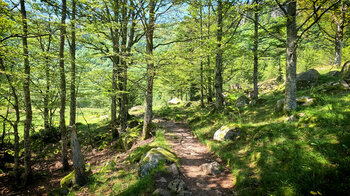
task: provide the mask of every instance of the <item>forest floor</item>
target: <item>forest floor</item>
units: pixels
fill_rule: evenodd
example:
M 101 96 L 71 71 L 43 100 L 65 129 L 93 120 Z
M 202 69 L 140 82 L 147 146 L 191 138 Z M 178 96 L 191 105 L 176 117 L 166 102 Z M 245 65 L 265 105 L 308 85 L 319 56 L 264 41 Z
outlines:
M 216 175 L 205 175 L 201 169 L 200 166 L 206 163 L 210 163 L 214 161 L 221 162 L 221 159 L 217 158 L 209 151 L 208 147 L 201 143 L 199 141 L 191 132 L 187 125 L 183 123 L 179 123 L 168 120 L 159 120 L 159 125 L 168 131 L 164 134 L 170 145 L 173 152 L 178 156 L 180 165 L 181 165 L 180 170 L 182 180 L 186 183 L 187 189 L 194 195 L 212 196 L 221 195 L 232 195 L 233 182 L 232 181 L 232 176 L 228 169 L 224 168 L 220 174 Z

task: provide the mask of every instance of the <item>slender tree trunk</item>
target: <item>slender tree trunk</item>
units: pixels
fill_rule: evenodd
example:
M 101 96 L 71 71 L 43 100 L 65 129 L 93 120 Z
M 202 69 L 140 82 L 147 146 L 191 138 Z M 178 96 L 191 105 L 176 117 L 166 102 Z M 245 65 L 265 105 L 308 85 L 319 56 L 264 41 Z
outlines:
M 66 82 L 65 73 L 64 48 L 65 44 L 66 28 L 65 24 L 66 16 L 66 11 L 67 7 L 66 0 L 62 0 L 62 15 L 60 31 L 61 31 L 60 38 L 60 44 L 59 53 L 60 61 L 59 59 L 60 75 L 60 96 L 61 100 L 60 109 L 60 128 L 61 132 L 62 152 L 62 159 L 63 171 L 67 171 L 69 167 L 68 161 L 67 148 L 67 132 L 65 120 L 65 116 L 66 96 Z
M 212 98 L 213 97 L 211 76 L 210 65 L 211 61 L 210 60 L 210 49 L 208 45 L 207 58 L 207 73 L 208 81 L 207 86 L 208 91 L 207 100 L 208 104 L 212 102 L 213 101 Z M 208 40 L 209 42 L 210 36 L 210 28 L 211 24 L 210 20 L 211 14 L 211 0 L 209 0 L 208 13 L 208 27 L 207 32 Z
M 25 6 L 25 2 L 26 1 L 22 0 L 20 1 L 21 7 L 22 22 L 23 28 L 23 35 L 22 40 L 23 44 L 24 66 L 24 71 L 25 77 L 23 85 L 25 101 L 25 108 L 26 118 L 24 128 L 24 145 L 25 149 L 24 156 L 24 164 L 25 168 L 24 179 L 24 183 L 27 184 L 31 175 L 31 156 L 30 135 L 30 131 L 32 120 L 32 110 L 30 92 L 30 68 L 28 51 L 27 34 L 28 34 L 27 19 Z
M 204 87 L 203 80 L 203 62 L 201 57 L 200 64 L 200 99 L 201 107 L 204 108 L 204 103 L 203 98 L 204 100 L 203 85 Z M 202 4 L 201 2 L 200 9 L 200 44 L 202 49 L 202 44 L 203 40 L 202 36 L 203 32 L 203 23 L 202 8 Z M 202 57 L 202 54 L 201 55 Z
M 81 186 L 85 185 L 87 182 L 87 176 L 85 172 L 85 163 L 83 154 L 82 154 L 80 146 L 77 135 L 76 120 L 76 63 L 76 29 L 75 25 L 76 7 L 76 0 L 72 0 L 72 16 L 71 27 L 72 31 L 71 36 L 72 36 L 70 52 L 71 52 L 71 79 L 70 92 L 71 96 L 70 111 L 70 120 L 71 142 L 71 146 L 73 157 L 73 165 L 75 173 L 75 183 Z
M 345 12 L 344 1 L 341 1 L 340 12 L 340 17 L 338 21 L 336 17 L 335 18 L 336 27 L 335 40 L 335 57 L 334 64 L 338 66 L 339 67 L 341 66 L 342 56 L 342 52 L 343 36 L 344 26 Z
M 142 138 L 145 139 L 149 138 L 151 136 L 150 132 L 151 132 L 152 111 L 153 93 L 153 83 L 155 71 L 154 69 L 153 54 L 153 37 L 155 21 L 155 4 L 153 0 L 150 0 L 149 5 L 149 20 L 147 25 L 146 26 L 146 44 L 147 64 L 147 77 L 146 96 L 145 101 L 146 103 L 145 108 L 144 121 L 143 130 L 143 134 Z
M 116 109 L 117 105 L 117 101 L 116 92 L 118 89 L 118 65 L 120 60 L 119 55 L 119 31 L 116 27 L 114 30 L 113 26 L 110 30 L 111 31 L 111 35 L 113 46 L 113 61 L 112 82 L 112 86 L 111 107 L 111 125 L 113 138 L 118 138 L 119 134 L 117 128 L 117 111 Z M 115 0 L 115 7 L 113 8 L 115 19 L 114 17 L 114 22 L 118 24 L 119 6 L 119 0 Z
M 223 92 L 223 84 L 222 71 L 223 73 L 222 66 L 222 54 L 223 52 L 221 47 L 222 43 L 221 44 L 222 38 L 222 34 L 223 34 L 222 30 L 223 24 L 223 16 L 222 11 L 223 7 L 222 0 L 218 0 L 217 13 L 218 11 L 217 24 L 217 45 L 216 60 L 215 81 L 216 99 L 216 103 L 215 105 L 217 110 L 220 111 L 223 109 L 223 105 L 224 99 L 222 94 Z
M 289 112 L 297 108 L 296 97 L 296 74 L 297 56 L 296 52 L 297 46 L 297 33 L 296 18 L 296 14 L 297 2 L 295 1 L 290 1 L 287 5 L 287 38 L 286 47 L 287 45 L 286 54 L 286 78 L 285 99 L 284 110 L 288 112 Z
M 128 24 L 127 17 L 127 0 L 123 0 L 122 11 L 122 26 L 121 39 L 122 37 L 121 46 L 121 50 L 122 54 L 120 70 L 119 75 L 120 80 L 119 81 L 119 90 L 122 91 L 120 101 L 120 107 L 119 114 L 120 118 L 121 132 L 125 132 L 127 127 L 127 115 L 128 113 L 126 105 L 127 97 L 126 91 L 127 79 L 127 54 L 126 56 L 127 50 L 127 28 Z
M 254 53 L 254 63 L 253 78 L 254 90 L 253 97 L 254 99 L 258 99 L 258 48 L 259 44 L 258 26 L 258 22 L 259 18 L 258 14 L 259 8 L 258 9 L 259 4 L 259 0 L 255 0 L 254 15 Z
M 46 59 L 47 63 L 45 67 L 46 86 L 45 90 L 44 99 L 44 109 L 43 113 L 44 119 L 44 129 L 47 130 L 50 128 L 49 121 L 49 104 L 50 82 L 50 78 L 49 61 L 47 57 Z

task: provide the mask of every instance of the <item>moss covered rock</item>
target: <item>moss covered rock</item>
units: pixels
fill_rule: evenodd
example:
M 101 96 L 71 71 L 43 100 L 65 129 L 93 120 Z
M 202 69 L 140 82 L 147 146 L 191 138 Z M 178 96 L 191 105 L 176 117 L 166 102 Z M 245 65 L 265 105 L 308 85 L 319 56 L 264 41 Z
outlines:
M 178 159 L 177 159 L 176 155 L 168 150 L 167 150 L 163 148 L 159 147 L 157 148 L 153 148 L 146 153 L 141 159 L 139 164 L 138 173 L 139 176 L 142 177 L 149 175 L 151 171 L 159 166 L 160 166 L 161 163 L 176 163 Z
M 75 173 L 73 170 L 71 173 L 70 173 L 66 176 L 60 181 L 60 186 L 63 187 L 71 187 L 73 185 Z

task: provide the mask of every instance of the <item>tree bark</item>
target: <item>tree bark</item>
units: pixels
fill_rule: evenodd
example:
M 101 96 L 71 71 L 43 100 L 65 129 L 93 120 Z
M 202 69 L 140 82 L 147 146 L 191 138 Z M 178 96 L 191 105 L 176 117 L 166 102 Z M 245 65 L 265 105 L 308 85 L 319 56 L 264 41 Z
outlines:
M 345 12 L 344 1 L 341 1 L 340 10 L 340 14 L 339 21 L 334 15 L 335 21 L 334 19 L 336 26 L 335 39 L 335 57 L 334 64 L 338 66 L 339 67 L 341 66 L 342 56 L 342 52 L 343 36 L 344 26 Z
M 289 112 L 296 109 L 297 108 L 296 97 L 296 74 L 297 56 L 296 52 L 297 46 L 297 33 L 296 18 L 296 14 L 297 2 L 295 1 L 290 1 L 287 5 L 287 36 L 286 47 L 287 45 L 286 52 L 286 80 L 284 110 L 288 112 Z
M 81 186 L 85 185 L 87 182 L 87 176 L 85 172 L 85 164 L 84 157 L 81 151 L 80 145 L 77 137 L 76 120 L 76 86 L 75 82 L 76 74 L 76 33 L 75 23 L 76 9 L 76 0 L 72 0 L 72 17 L 71 26 L 72 34 L 71 32 L 72 37 L 70 50 L 71 54 L 71 79 L 70 92 L 71 96 L 70 111 L 70 116 L 71 146 L 73 157 L 73 165 L 75 173 L 75 183 Z
M 145 105 L 144 123 L 143 128 L 143 132 L 142 139 L 146 139 L 150 137 L 151 135 L 151 129 L 152 113 L 153 91 L 153 83 L 155 71 L 154 69 L 153 54 L 153 37 L 155 21 L 155 4 L 153 0 L 150 0 L 149 5 L 149 20 L 147 25 L 146 26 L 146 54 L 148 59 L 147 60 L 147 79 Z
M 222 14 L 223 7 L 222 0 L 218 0 L 217 13 L 218 11 L 217 24 L 217 45 L 216 58 L 215 81 L 216 99 L 216 103 L 215 105 L 217 110 L 220 111 L 223 109 L 223 105 L 224 99 L 222 94 L 223 92 L 223 84 L 222 71 L 223 73 L 222 66 L 222 53 L 223 53 L 221 45 L 222 37 L 223 31 L 222 33 L 223 23 L 223 12 Z
M 115 139 L 119 137 L 119 134 L 117 128 L 117 109 L 116 111 L 117 101 L 116 92 L 118 89 L 118 65 L 120 60 L 119 55 L 119 30 L 116 28 L 115 30 L 113 27 L 109 30 L 111 31 L 111 35 L 113 46 L 113 58 L 112 56 L 113 61 L 112 82 L 112 86 L 111 107 L 111 124 L 112 134 Z M 115 7 L 113 8 L 114 16 L 114 22 L 118 24 L 119 6 L 119 0 L 115 0 Z
M 71 136 L 71 145 L 73 156 L 73 164 L 75 175 L 75 183 L 81 186 L 85 185 L 86 184 L 88 180 L 85 170 L 85 163 L 83 154 L 82 154 L 79 142 L 77 136 L 76 126 L 74 125 L 72 126 L 70 126 Z
M 27 18 L 25 6 L 25 2 L 26 1 L 22 0 L 20 1 L 21 7 L 22 22 L 23 30 L 23 34 L 22 41 L 23 45 L 24 65 L 24 71 L 25 77 L 23 85 L 25 101 L 25 114 L 26 118 L 24 128 L 24 146 L 25 150 L 24 155 L 24 164 L 25 168 L 24 179 L 24 184 L 28 184 L 29 180 L 31 176 L 31 156 L 30 135 L 30 131 L 32 120 L 32 110 L 30 92 L 30 68 L 29 59 L 28 48 L 27 37 L 28 33 Z
M 259 0 L 255 0 L 254 6 L 255 4 L 254 11 L 254 47 L 253 51 L 254 55 L 254 61 L 253 80 L 253 84 L 254 88 L 253 97 L 254 99 L 258 99 L 258 51 L 259 43 L 258 26 L 258 22 L 259 18 L 258 14 L 259 8 L 258 9 L 259 4 Z
M 62 0 L 62 14 L 60 30 L 60 42 L 59 55 L 60 61 L 59 59 L 60 75 L 60 96 L 61 100 L 60 109 L 60 123 L 62 151 L 62 159 L 63 171 L 67 171 L 69 167 L 68 161 L 67 150 L 67 132 L 65 120 L 66 95 L 66 84 L 65 71 L 64 50 L 66 31 L 65 20 L 66 22 L 66 13 L 67 5 L 66 0 Z
M 120 124 L 121 128 L 120 130 L 121 132 L 125 132 L 127 127 L 127 115 L 128 113 L 126 105 L 127 99 L 126 89 L 127 81 L 127 51 L 127 28 L 128 24 L 127 17 L 127 0 L 123 0 L 122 11 L 122 24 L 121 39 L 122 37 L 121 46 L 121 50 L 122 54 L 120 70 L 119 75 L 120 80 L 119 81 L 119 89 L 122 93 L 121 92 L 120 105 L 119 115 L 120 117 Z
M 203 80 L 203 62 L 201 57 L 200 64 L 200 103 L 202 108 L 204 108 L 204 102 L 203 98 L 204 100 L 203 85 L 204 87 Z M 203 33 L 203 24 L 202 7 L 202 3 L 200 6 L 200 44 L 202 49 L 202 45 L 203 39 L 202 41 L 203 37 L 202 39 Z M 202 54 L 201 55 L 202 57 Z
M 208 81 L 207 86 L 208 91 L 207 100 L 208 104 L 212 102 L 213 101 L 212 98 L 213 97 L 212 86 L 210 66 L 211 61 L 210 60 L 210 50 L 208 46 L 207 57 L 207 77 Z M 211 0 L 209 0 L 208 13 L 208 27 L 207 32 L 208 40 L 209 42 L 210 36 L 210 28 L 211 24 L 210 20 L 211 14 Z

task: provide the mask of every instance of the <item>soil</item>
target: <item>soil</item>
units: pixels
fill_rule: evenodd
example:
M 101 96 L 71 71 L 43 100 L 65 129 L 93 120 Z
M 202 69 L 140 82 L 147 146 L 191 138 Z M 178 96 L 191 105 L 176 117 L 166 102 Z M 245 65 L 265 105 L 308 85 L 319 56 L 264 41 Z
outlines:
M 183 123 L 178 123 L 167 120 L 159 120 L 159 125 L 166 129 L 166 138 L 171 146 L 173 152 L 179 157 L 180 166 L 180 177 L 186 184 L 187 189 L 194 195 L 199 196 L 233 195 L 233 179 L 232 175 L 227 168 L 222 165 L 223 164 L 221 160 L 213 155 L 206 146 L 199 142 L 199 140 L 192 135 L 188 126 Z M 201 170 L 200 166 L 206 163 L 210 163 L 214 161 L 218 162 L 224 168 L 219 175 L 205 175 Z M 167 175 L 164 179 L 170 179 Z

